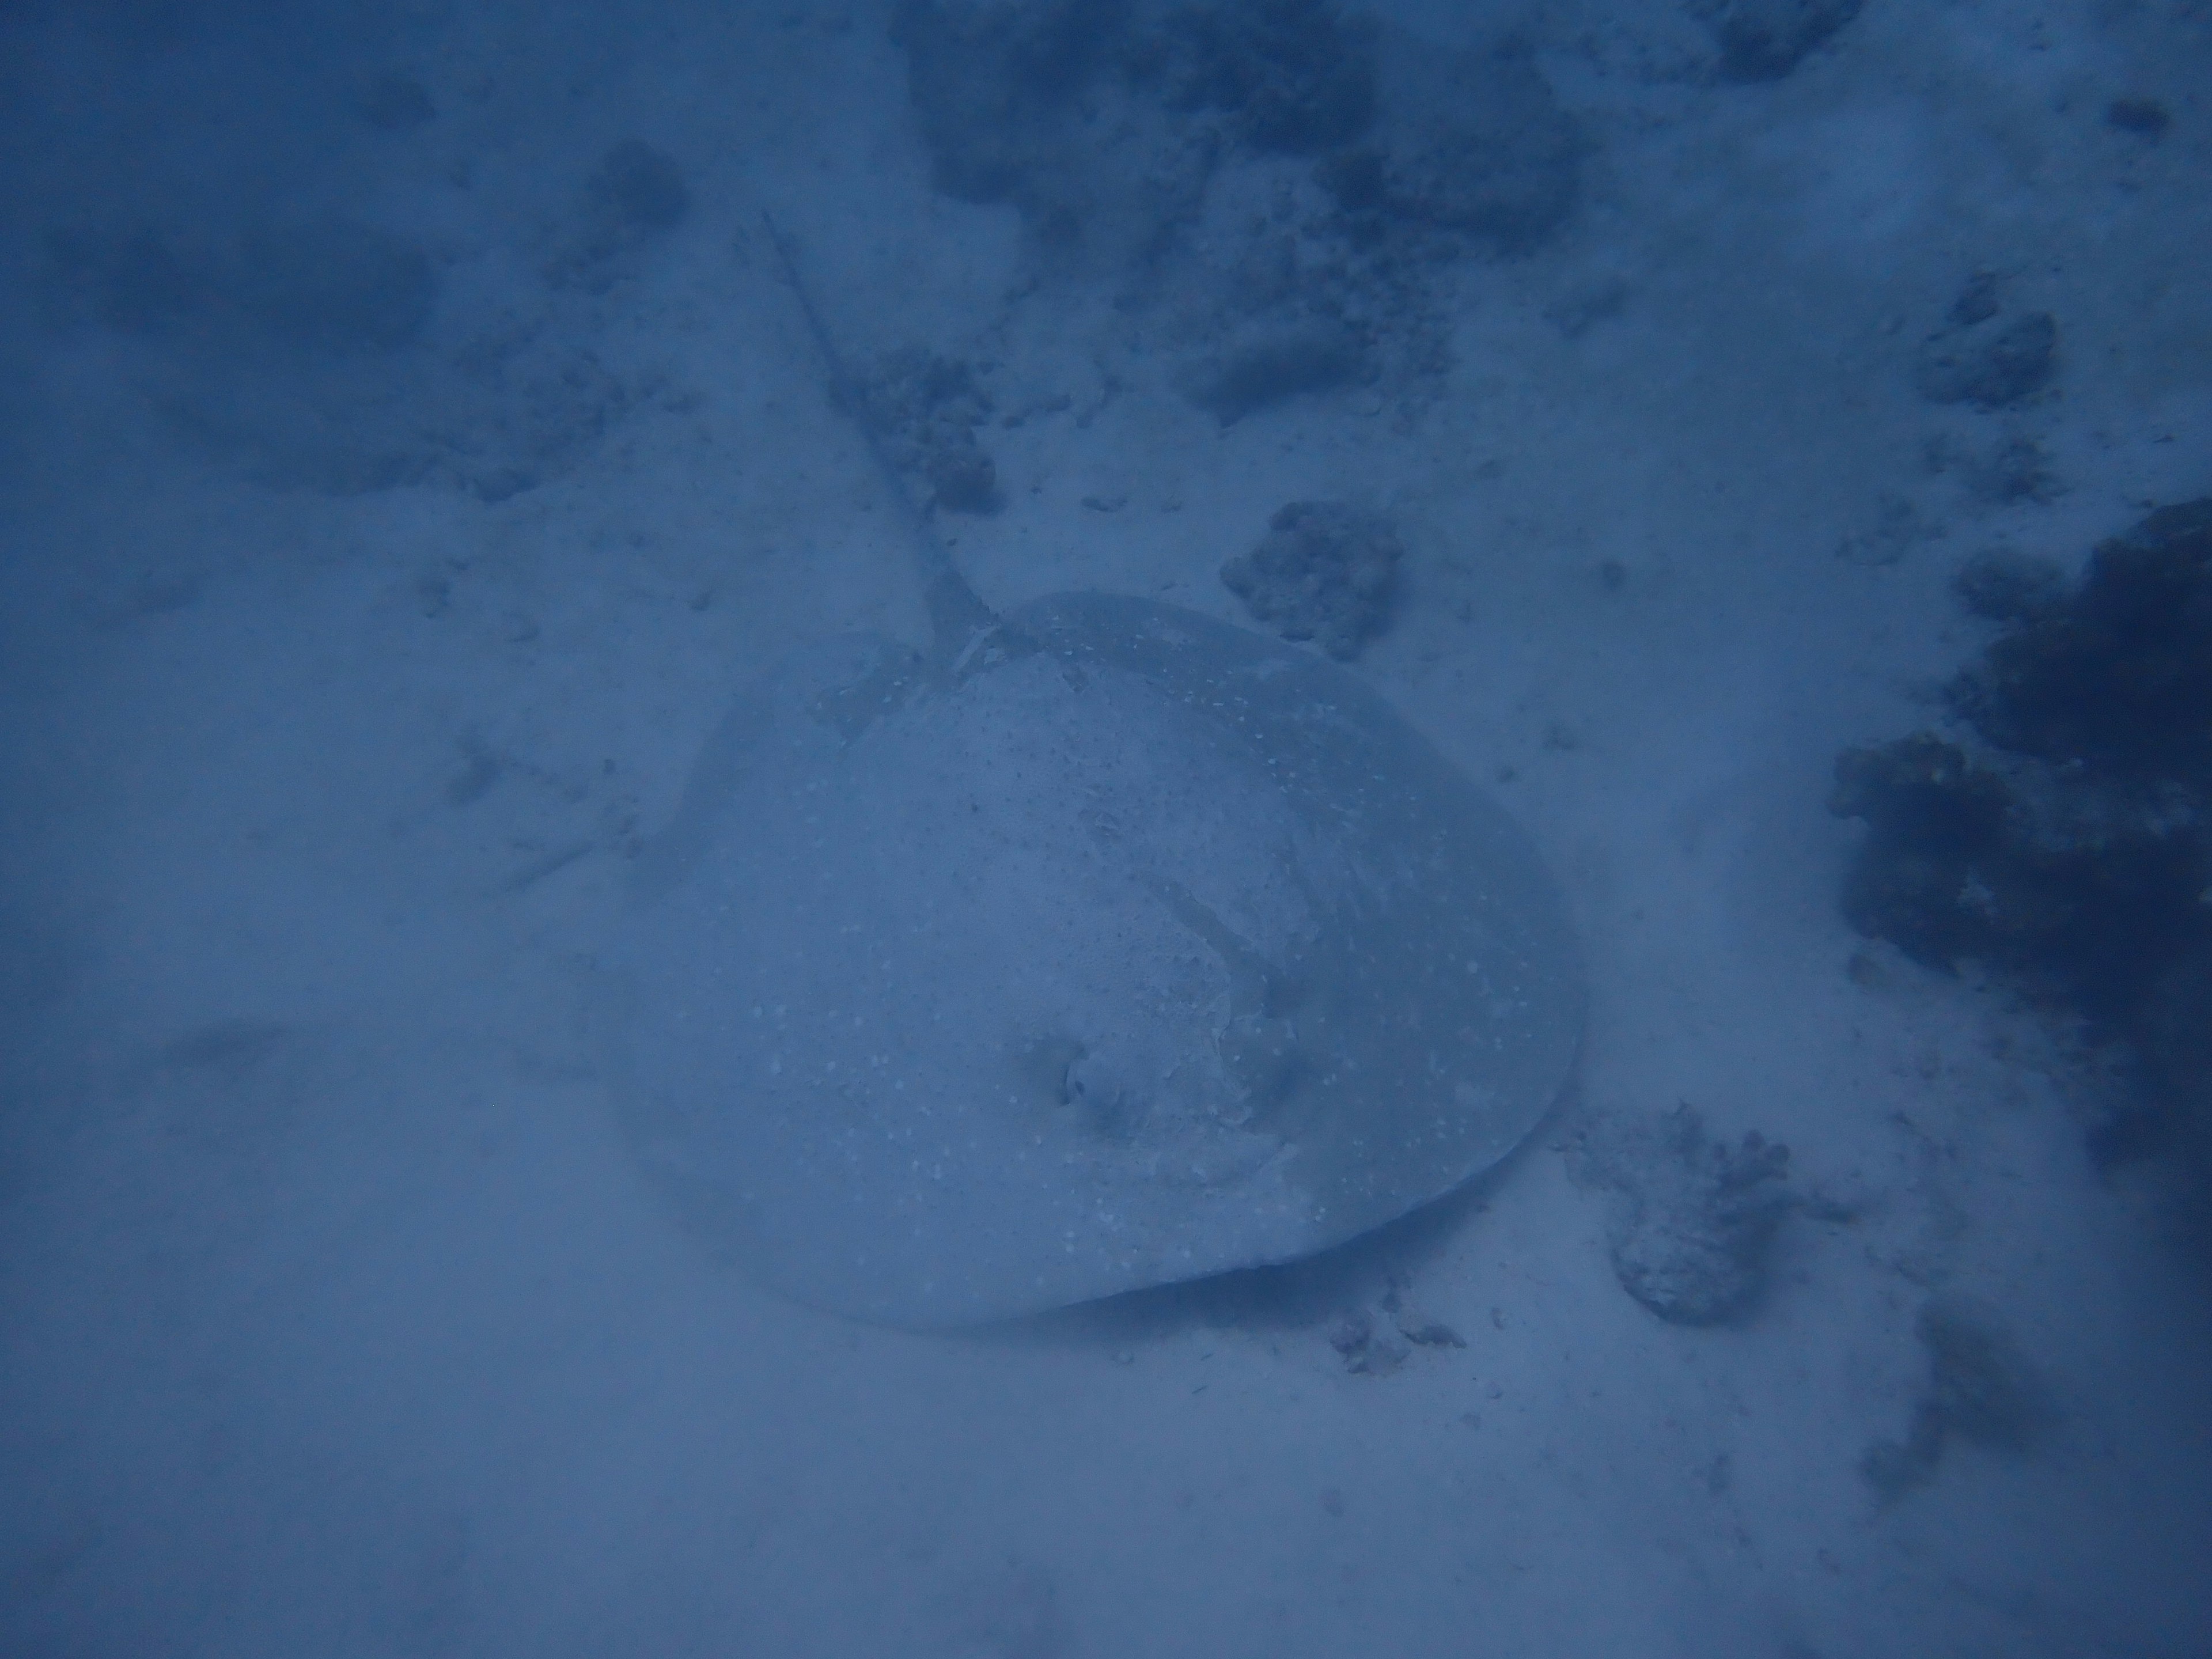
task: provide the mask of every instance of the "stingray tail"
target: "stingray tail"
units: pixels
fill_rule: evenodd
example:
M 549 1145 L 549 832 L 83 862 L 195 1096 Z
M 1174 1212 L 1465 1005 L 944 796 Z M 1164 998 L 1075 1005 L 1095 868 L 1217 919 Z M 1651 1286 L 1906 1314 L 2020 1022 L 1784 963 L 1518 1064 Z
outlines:
M 799 276 L 793 246 L 766 210 L 762 210 L 762 222 L 827 373 L 835 401 L 860 430 L 886 488 L 902 511 L 909 529 L 910 549 L 933 636 L 933 657 L 948 665 L 966 657 L 981 635 L 996 627 L 999 620 L 963 578 L 928 514 L 917 501 L 892 458 L 887 441 L 867 400 L 848 373 L 822 316 Z

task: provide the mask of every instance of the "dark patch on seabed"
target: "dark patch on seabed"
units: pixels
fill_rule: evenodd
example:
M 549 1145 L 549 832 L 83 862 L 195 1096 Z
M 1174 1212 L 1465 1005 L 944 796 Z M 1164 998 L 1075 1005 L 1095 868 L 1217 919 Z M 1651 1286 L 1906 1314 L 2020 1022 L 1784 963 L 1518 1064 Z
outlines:
M 1832 810 L 1868 824 L 1843 894 L 1845 915 L 1862 933 L 1891 940 L 1917 961 L 1945 969 L 1978 961 L 2046 1007 L 2083 1019 L 2093 1039 L 2119 1047 L 2132 1060 L 2138 1086 L 2134 1105 L 2098 1126 L 2094 1143 L 2104 1158 L 2170 1152 L 2212 1173 L 2212 498 L 2161 508 L 2096 548 L 2081 579 L 2069 586 L 2052 567 L 2014 557 L 1984 558 L 1964 568 L 1957 588 L 1964 603 L 2000 630 L 1978 661 L 1954 678 L 1947 696 L 1956 726 L 1847 752 L 1838 760 Z
M 903 0 L 893 31 L 907 58 L 910 96 L 937 189 L 960 201 L 1012 206 L 1042 270 L 1098 273 L 1115 284 L 1119 310 L 1162 337 L 1183 395 L 1228 426 L 1279 404 L 1362 387 L 1414 395 L 1449 364 L 1449 324 L 1436 288 L 1455 259 L 1523 256 L 1553 240 L 1579 203 L 1588 141 L 1531 53 L 1510 39 L 1447 52 L 1313 0 L 1152 8 L 1070 0 L 1036 6 L 975 0 Z

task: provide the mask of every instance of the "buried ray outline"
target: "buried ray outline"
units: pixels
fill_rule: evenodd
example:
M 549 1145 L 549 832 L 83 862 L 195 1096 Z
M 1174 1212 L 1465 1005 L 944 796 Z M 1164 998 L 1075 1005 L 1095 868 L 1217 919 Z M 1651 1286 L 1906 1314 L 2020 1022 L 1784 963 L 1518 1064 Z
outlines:
M 1105 593 L 1054 593 L 1000 617 L 970 589 L 868 421 L 781 232 L 766 228 L 832 383 L 906 514 L 933 635 L 926 648 L 856 635 L 808 646 L 742 690 L 700 755 L 678 811 L 637 860 L 632 902 L 605 964 L 626 993 L 615 1064 L 624 1119 L 645 1166 L 718 1252 L 795 1298 L 872 1321 L 922 1328 L 979 1322 L 1311 1254 L 1406 1214 L 1499 1162 L 1548 1111 L 1575 1059 L 1583 1017 L 1581 961 L 1558 889 L 1521 830 L 1353 674 L 1314 654 L 1182 608 Z

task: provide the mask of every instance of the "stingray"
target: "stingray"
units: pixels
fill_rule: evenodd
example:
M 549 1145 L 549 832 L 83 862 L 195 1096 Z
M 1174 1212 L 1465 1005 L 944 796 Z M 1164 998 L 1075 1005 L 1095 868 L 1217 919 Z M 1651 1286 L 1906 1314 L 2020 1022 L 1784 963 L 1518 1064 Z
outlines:
M 702 748 L 677 812 L 641 854 L 614 966 L 629 986 L 619 1091 L 643 1164 L 716 1250 L 793 1298 L 869 1321 L 922 1328 L 988 1322 L 1320 1252 L 1406 1214 L 1499 1163 L 1546 1115 L 1574 1060 L 1584 1006 L 1579 954 L 1555 883 L 1517 825 L 1352 672 L 1305 650 L 1176 605 L 1102 592 L 1058 592 L 997 615 L 975 593 L 908 494 L 774 226 L 769 230 L 837 394 L 908 514 L 932 635 L 921 647 L 868 634 L 810 644 L 747 686 Z

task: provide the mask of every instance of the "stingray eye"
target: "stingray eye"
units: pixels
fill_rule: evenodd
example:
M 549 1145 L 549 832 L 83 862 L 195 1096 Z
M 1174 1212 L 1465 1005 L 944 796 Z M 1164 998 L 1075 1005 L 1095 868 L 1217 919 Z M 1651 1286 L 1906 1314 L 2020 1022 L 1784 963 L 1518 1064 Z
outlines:
M 1086 1053 L 1077 1055 L 1066 1066 L 1062 1086 L 1062 1099 L 1066 1104 L 1093 1111 L 1109 1110 L 1121 1097 L 1123 1091 L 1107 1069 Z
M 1035 1038 L 1012 1049 L 1012 1059 L 1022 1085 L 1022 1097 L 1040 1106 L 1066 1107 L 1076 1103 L 1071 1089 L 1071 1076 L 1083 1062 L 1087 1050 L 1080 1042 L 1066 1035 L 1056 1034 Z
M 1088 1132 L 1113 1139 L 1126 1139 L 1136 1133 L 1147 1114 L 1143 1103 L 1127 1088 L 1116 1068 L 1086 1053 L 1073 1060 L 1066 1069 L 1062 1097 Z

